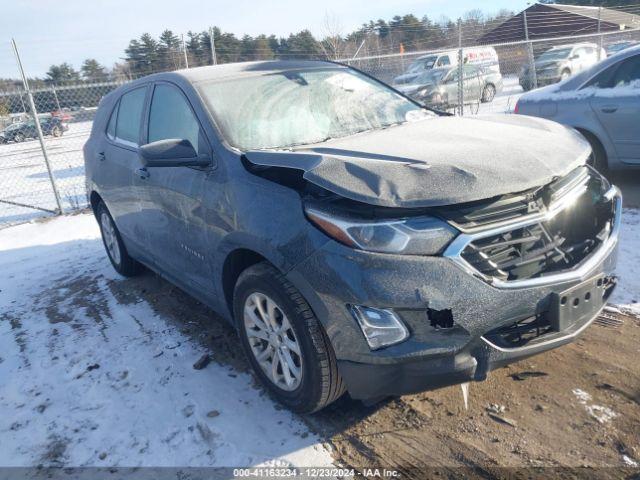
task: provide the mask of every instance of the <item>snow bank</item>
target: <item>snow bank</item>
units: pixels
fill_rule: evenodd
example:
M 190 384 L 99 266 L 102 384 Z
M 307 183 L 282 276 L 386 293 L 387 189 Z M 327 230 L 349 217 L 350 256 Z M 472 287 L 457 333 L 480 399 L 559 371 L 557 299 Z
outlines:
M 25 224 L 0 231 L 0 392 L 0 466 L 52 465 L 57 466 L 240 466 L 265 464 L 315 466 L 331 465 L 332 458 L 296 416 L 276 406 L 263 391 L 254 387 L 251 377 L 214 362 L 199 372 L 191 367 L 203 351 L 173 325 L 154 312 L 147 303 L 138 299 L 125 305 L 118 302 L 108 285 L 121 281 L 105 257 L 96 222 L 91 215 L 83 214 L 36 224 Z

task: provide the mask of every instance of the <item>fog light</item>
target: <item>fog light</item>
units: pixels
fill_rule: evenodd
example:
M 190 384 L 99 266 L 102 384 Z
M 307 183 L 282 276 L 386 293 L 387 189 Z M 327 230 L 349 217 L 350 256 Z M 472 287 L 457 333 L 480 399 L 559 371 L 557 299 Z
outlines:
M 352 314 L 357 321 L 371 349 L 374 350 L 378 349 L 402 342 L 409 337 L 409 331 L 403 323 L 392 310 L 380 309 L 356 305 L 351 307 Z

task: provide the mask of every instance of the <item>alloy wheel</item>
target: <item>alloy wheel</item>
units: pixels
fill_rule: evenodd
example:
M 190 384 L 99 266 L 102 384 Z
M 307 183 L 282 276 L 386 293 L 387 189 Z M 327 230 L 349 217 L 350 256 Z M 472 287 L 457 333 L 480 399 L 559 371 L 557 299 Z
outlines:
M 101 217 L 101 228 L 104 242 L 108 252 L 115 264 L 120 265 L 121 261 L 121 254 L 114 226 L 112 220 L 106 212 L 102 212 Z
M 283 310 L 268 296 L 259 292 L 254 292 L 247 297 L 244 306 L 243 318 L 245 330 L 252 354 L 266 376 L 277 387 L 286 391 L 292 391 L 299 387 L 303 373 L 301 348 L 292 326 Z

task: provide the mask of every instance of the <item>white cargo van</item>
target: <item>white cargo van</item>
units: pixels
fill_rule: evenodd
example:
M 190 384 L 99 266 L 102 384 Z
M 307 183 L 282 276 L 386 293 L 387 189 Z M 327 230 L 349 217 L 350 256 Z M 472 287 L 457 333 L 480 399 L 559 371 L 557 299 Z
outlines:
M 439 67 L 454 66 L 458 64 L 458 50 L 451 50 L 424 54 L 413 61 L 405 73 L 399 76 L 394 79 L 394 84 L 399 85 L 409 83 L 426 70 Z M 463 49 L 464 63 L 472 64 L 486 67 L 500 74 L 498 56 L 496 50 L 492 47 L 475 47 Z

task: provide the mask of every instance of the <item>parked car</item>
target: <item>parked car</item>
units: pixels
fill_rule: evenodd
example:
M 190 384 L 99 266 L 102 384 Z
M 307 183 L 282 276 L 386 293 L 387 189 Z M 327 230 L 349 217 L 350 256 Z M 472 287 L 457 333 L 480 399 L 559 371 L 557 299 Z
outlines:
M 593 151 L 592 163 L 601 170 L 640 167 L 640 45 L 620 52 L 562 84 L 552 86 L 521 96 L 517 104 L 516 112 L 520 114 L 547 118 L 578 129 L 591 144 Z
M 573 341 L 595 319 L 615 286 L 613 276 L 621 217 L 620 191 L 585 163 L 592 149 L 577 131 L 546 120 L 513 115 L 460 117 L 432 112 L 380 82 L 346 66 L 327 62 L 273 61 L 203 67 L 148 76 L 122 86 L 102 98 L 84 153 L 88 193 L 110 262 L 121 275 L 134 276 L 145 264 L 212 308 L 238 330 L 240 342 L 256 375 L 277 399 L 294 411 L 318 411 L 348 391 L 353 398 L 370 400 L 486 378 L 490 370 Z
M 12 141 L 19 143 L 31 138 L 37 138 L 37 132 L 34 120 L 27 120 L 29 121 L 15 123 L 5 128 L 0 134 L 0 143 L 5 143 Z M 56 137 L 62 136 L 64 132 L 68 130 L 68 125 L 62 122 L 56 117 L 46 116 L 39 119 L 43 135 L 50 135 Z
M 69 108 L 62 108 L 62 109 L 51 112 L 51 116 L 56 117 L 62 122 L 65 123 L 71 122 L 73 119 L 73 117 Z
M 626 49 L 636 46 L 640 44 L 640 42 L 634 41 L 618 41 L 620 42 L 613 43 L 606 46 L 605 49 L 607 56 L 611 56 L 620 52 Z
M 409 84 L 398 86 L 398 90 L 420 102 L 435 108 L 446 109 L 458 105 L 458 84 L 459 67 L 435 68 L 424 72 Z M 501 74 L 485 68 L 466 64 L 463 68 L 463 76 L 464 104 L 471 104 L 481 102 L 485 103 L 493 101 L 496 94 L 503 90 L 503 80 Z
M 543 86 L 556 83 L 566 79 L 573 75 L 589 68 L 599 61 L 598 54 L 598 45 L 594 43 L 581 43 L 577 44 L 564 45 L 553 47 L 542 54 L 534 61 L 535 67 L 537 86 Z M 527 91 L 533 89 L 533 76 L 529 66 L 525 65 L 521 71 L 519 79 L 519 82 L 523 90 Z M 600 60 L 607 57 L 605 50 L 601 48 Z
M 458 65 L 458 50 L 451 50 L 426 54 L 413 61 L 404 74 L 397 77 L 393 80 L 394 85 L 401 85 L 413 83 L 418 76 L 432 69 L 449 67 Z M 469 64 L 487 68 L 499 74 L 500 72 L 497 51 L 492 47 L 474 47 L 463 50 L 465 64 Z

